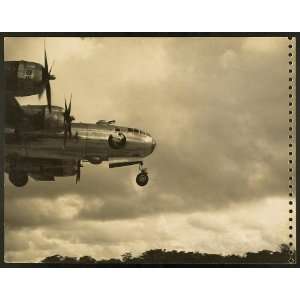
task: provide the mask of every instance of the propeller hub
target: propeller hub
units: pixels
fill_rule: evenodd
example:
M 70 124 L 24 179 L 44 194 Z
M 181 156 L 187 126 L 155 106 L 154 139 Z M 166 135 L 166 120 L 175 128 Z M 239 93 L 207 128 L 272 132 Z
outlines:
M 56 76 L 51 74 L 49 74 L 49 80 L 55 80 L 56 78 Z

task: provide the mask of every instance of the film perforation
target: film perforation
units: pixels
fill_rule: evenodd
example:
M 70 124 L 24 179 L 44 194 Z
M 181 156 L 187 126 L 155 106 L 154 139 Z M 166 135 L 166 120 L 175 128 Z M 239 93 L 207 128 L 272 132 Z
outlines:
M 289 124 L 288 129 L 289 133 L 288 138 L 288 166 L 289 178 L 288 187 L 289 193 L 288 191 L 289 200 L 288 204 L 290 208 L 288 209 L 289 217 L 289 243 L 288 241 L 289 249 L 289 263 L 295 263 L 295 254 L 293 246 L 294 246 L 293 240 L 294 236 L 293 232 L 294 228 L 294 224 L 295 200 L 295 189 L 294 184 L 295 180 L 294 167 L 294 161 L 295 145 L 294 140 L 295 132 L 295 123 L 294 114 L 295 102 L 294 79 L 295 81 L 294 75 L 295 73 L 293 60 L 295 52 L 294 49 L 294 37 L 288 37 L 288 99 L 288 116 L 289 114 L 288 123 Z

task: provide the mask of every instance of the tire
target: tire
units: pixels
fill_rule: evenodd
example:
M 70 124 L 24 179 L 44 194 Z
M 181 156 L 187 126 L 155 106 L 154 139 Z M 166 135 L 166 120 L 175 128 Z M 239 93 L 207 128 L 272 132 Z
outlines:
M 9 173 L 9 179 L 11 183 L 17 187 L 22 187 L 26 185 L 28 181 L 28 174 L 24 172 L 18 172 L 14 171 L 14 172 Z
M 136 178 L 136 183 L 140 186 L 145 186 L 148 182 L 149 181 L 149 177 L 148 177 L 147 173 L 145 173 L 141 172 L 143 173 L 139 173 Z
M 102 163 L 104 161 L 99 158 L 88 158 L 89 163 L 96 165 L 98 165 Z

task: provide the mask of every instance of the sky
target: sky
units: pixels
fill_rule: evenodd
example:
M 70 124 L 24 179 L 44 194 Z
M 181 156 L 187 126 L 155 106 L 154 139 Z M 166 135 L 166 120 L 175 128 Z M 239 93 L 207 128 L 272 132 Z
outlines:
M 156 150 L 144 161 L 150 176 L 149 184 L 142 188 L 136 185 L 137 166 L 109 169 L 105 163 L 98 166 L 85 164 L 81 171 L 81 181 L 76 186 L 74 177 L 59 178 L 54 182 L 40 182 L 32 180 L 23 188 L 15 188 L 5 178 L 5 261 L 35 262 L 56 254 L 80 257 L 88 254 L 97 259 L 119 257 L 127 251 L 137 255 L 147 250 L 156 248 L 226 254 L 243 254 L 264 249 L 278 250 L 281 243 L 288 243 L 288 56 L 288 39 L 282 38 L 158 38 L 45 38 L 49 63 L 56 61 L 52 69 L 57 79 L 51 82 L 53 105 L 64 106 L 64 95 L 73 94 L 72 113 L 77 121 L 94 123 L 101 119 L 117 119 L 117 124 L 142 129 L 150 133 L 157 141 Z M 27 60 L 43 63 L 44 38 L 5 38 L 5 60 Z M 40 103 L 37 96 L 18 98 L 20 104 L 46 104 L 45 94 Z

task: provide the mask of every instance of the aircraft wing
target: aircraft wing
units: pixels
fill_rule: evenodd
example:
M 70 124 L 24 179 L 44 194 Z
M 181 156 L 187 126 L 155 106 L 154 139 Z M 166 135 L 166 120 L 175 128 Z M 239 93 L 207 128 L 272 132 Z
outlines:
M 16 128 L 18 124 L 22 119 L 23 115 L 23 110 L 14 96 L 7 94 L 5 98 L 6 98 L 6 102 L 5 105 L 6 105 L 5 109 L 6 111 L 5 116 L 6 118 L 5 123 L 6 127 L 9 127 Z
M 80 169 L 81 165 L 76 160 L 68 159 L 62 159 L 40 158 L 32 158 L 17 156 L 17 164 L 13 157 L 6 157 L 5 164 L 5 172 L 9 174 L 25 174 L 33 179 L 37 181 L 55 181 L 56 177 L 76 176 L 76 181 L 80 180 Z M 10 177 L 10 181 L 14 184 L 14 178 Z M 15 178 L 16 180 L 19 178 Z

